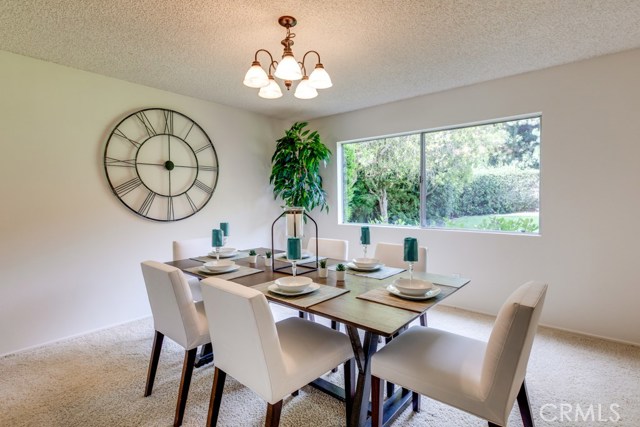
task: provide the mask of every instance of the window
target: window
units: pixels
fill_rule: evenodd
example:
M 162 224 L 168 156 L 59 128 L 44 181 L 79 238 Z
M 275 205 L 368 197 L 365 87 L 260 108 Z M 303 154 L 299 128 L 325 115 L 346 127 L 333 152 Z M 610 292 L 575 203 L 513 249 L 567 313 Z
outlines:
M 403 226 L 539 233 L 540 116 L 527 118 L 360 141 L 341 143 L 343 204 L 343 223 L 389 224 Z

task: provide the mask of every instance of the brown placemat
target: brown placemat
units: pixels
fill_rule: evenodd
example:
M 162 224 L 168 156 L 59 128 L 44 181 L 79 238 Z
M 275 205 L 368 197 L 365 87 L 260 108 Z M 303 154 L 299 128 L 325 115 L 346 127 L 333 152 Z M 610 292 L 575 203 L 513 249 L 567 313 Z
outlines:
M 187 268 L 184 270 L 201 278 L 213 277 L 220 278 L 225 280 L 229 280 L 246 276 L 258 273 L 264 271 L 259 269 L 243 266 L 239 266 L 239 269 L 236 271 L 220 274 L 207 274 L 199 272 L 200 266 L 197 267 Z
M 376 288 L 357 296 L 357 298 L 375 302 L 386 305 L 404 309 L 415 312 L 421 313 L 437 303 L 439 301 L 457 290 L 456 288 L 442 285 L 436 285 L 441 288 L 441 292 L 435 297 L 425 300 L 411 300 L 402 298 L 388 292 L 385 287 Z
M 321 284 L 318 290 L 305 295 L 293 296 L 285 296 L 268 291 L 268 287 L 275 282 L 271 281 L 256 285 L 252 287 L 262 292 L 273 300 L 280 300 L 300 308 L 307 308 L 324 301 L 331 299 L 348 292 L 348 289 L 340 288 Z

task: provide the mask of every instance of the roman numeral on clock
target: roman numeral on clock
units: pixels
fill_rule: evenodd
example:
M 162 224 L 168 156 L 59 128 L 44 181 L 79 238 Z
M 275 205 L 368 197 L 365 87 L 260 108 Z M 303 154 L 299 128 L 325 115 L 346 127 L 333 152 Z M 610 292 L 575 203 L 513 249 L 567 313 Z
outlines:
M 116 193 L 120 198 L 124 196 L 135 189 L 142 184 L 142 182 L 139 177 L 135 177 L 130 180 L 123 183 L 113 188 Z

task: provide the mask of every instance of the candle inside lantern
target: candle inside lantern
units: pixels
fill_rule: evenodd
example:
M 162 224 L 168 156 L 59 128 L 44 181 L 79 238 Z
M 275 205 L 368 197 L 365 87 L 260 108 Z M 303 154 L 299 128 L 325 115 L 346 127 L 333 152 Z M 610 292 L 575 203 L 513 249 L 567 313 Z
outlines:
M 227 222 L 221 222 L 220 224 L 220 228 L 224 234 L 225 238 L 229 236 L 229 223 Z
M 299 238 L 304 236 L 303 229 L 303 214 L 301 210 L 300 212 L 290 213 L 286 213 L 286 221 L 287 237 L 294 237 Z
M 212 247 L 220 247 L 224 246 L 223 239 L 223 231 L 220 229 L 213 229 L 212 232 Z
M 290 260 L 297 260 L 301 259 L 301 239 L 294 237 L 289 237 L 287 241 L 287 258 Z
M 408 237 L 404 239 L 404 262 L 418 262 L 418 243 L 416 238 Z
M 368 226 L 364 226 L 362 227 L 361 228 L 361 234 L 360 241 L 361 239 L 361 244 L 365 245 L 369 245 L 370 243 L 370 231 Z

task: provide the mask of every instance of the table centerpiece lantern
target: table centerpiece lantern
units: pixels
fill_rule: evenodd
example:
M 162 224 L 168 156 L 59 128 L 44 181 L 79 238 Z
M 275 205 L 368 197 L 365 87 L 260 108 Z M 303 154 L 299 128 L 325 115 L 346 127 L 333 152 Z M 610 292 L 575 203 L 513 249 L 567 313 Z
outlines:
M 307 214 L 304 208 L 300 207 L 286 207 L 283 211 L 274 221 L 271 228 L 271 252 L 275 255 L 274 233 L 276 224 L 283 216 L 285 220 L 285 231 L 287 239 L 287 252 L 286 257 L 283 261 L 291 263 L 293 275 L 297 274 L 297 268 L 304 269 L 300 274 L 304 274 L 309 272 L 318 270 L 319 264 L 317 255 L 315 258 L 315 266 L 303 265 L 296 265 L 302 258 L 302 250 L 300 250 L 299 258 L 295 259 L 290 258 L 288 254 L 289 250 L 289 244 L 296 244 L 291 242 L 291 239 L 298 239 L 301 248 L 301 241 L 304 235 L 304 226 L 307 219 L 313 223 L 315 230 L 316 245 L 315 246 L 315 254 L 318 254 L 318 227 L 316 221 Z M 276 260 L 276 256 L 271 256 L 271 266 L 274 271 L 286 270 L 290 267 L 287 265 L 276 268 L 275 264 Z

